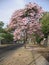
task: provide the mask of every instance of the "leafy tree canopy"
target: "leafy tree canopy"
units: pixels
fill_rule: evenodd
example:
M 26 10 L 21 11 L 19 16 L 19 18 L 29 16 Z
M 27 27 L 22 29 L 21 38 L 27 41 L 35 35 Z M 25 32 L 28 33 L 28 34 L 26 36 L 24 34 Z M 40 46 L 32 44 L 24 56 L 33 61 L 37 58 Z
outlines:
M 4 24 L 1 20 L 0 22 L 0 27 L 1 29 L 4 25 Z
M 43 16 L 41 20 L 42 24 L 42 32 L 43 32 L 45 37 L 47 37 L 49 34 L 49 12 L 46 12 Z

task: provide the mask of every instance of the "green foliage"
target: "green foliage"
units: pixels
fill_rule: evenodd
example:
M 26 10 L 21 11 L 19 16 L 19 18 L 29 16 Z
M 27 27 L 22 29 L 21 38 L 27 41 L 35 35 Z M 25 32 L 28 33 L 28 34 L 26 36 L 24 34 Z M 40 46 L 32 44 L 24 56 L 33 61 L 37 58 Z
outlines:
M 5 31 L 3 28 L 4 24 L 1 20 L 0 22 L 0 33 L 6 32 Z
M 0 33 L 5 33 L 6 32 L 5 29 L 1 28 L 0 29 Z
M 42 40 L 44 39 L 42 38 L 38 35 L 36 35 L 36 41 L 39 45 L 41 41 Z
M 32 34 L 34 38 L 35 36 L 35 42 L 36 40 L 37 44 L 41 44 L 39 43 L 44 39 L 42 38 L 37 34 L 33 34 Z
M 2 33 L 0 33 L 0 40 L 4 39 L 2 35 L 4 34 Z
M 47 11 L 43 16 L 41 20 L 42 26 L 42 32 L 43 32 L 45 37 L 47 37 L 49 34 L 49 13 Z
M 2 36 L 7 42 L 13 41 L 13 35 L 10 33 L 3 33 Z
M 7 41 L 5 42 L 9 42 L 13 41 L 13 34 L 7 32 L 9 31 L 6 31 L 6 28 L 3 28 L 4 24 L 1 20 L 0 23 L 0 40 L 4 39 L 5 40 Z
M 4 24 L 1 20 L 0 22 L 0 27 L 1 29 L 4 25 Z

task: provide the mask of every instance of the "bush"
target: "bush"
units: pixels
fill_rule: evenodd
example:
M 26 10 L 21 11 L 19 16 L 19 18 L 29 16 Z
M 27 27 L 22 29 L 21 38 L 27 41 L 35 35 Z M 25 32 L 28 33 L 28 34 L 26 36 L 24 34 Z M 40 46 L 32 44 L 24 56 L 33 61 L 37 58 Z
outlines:
M 3 37 L 5 41 L 5 42 L 9 43 L 13 41 L 13 35 L 10 33 L 2 33 L 1 37 Z
M 39 45 L 40 43 L 43 39 L 44 38 L 39 37 L 41 36 L 36 35 L 36 41 Z

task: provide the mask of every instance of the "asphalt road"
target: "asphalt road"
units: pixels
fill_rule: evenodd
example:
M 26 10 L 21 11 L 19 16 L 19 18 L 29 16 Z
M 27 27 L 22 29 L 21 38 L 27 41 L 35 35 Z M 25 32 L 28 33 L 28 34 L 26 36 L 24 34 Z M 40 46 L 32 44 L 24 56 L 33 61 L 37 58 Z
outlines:
M 8 58 L 10 55 L 10 58 L 12 54 L 16 51 L 18 51 L 16 50 L 23 46 L 24 45 L 17 45 L 19 46 L 15 45 L 13 46 L 9 46 L 4 48 L 0 48 L 0 65 L 4 65 L 3 61 L 5 60 L 6 61 L 5 59 L 7 58 L 8 60 L 7 56 Z M 8 61 L 7 60 L 7 62 L 8 62 Z

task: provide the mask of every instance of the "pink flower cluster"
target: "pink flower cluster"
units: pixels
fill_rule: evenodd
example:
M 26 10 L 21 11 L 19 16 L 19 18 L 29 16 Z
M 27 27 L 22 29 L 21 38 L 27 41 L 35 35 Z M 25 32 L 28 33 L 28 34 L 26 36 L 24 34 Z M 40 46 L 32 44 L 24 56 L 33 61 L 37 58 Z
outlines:
M 10 21 L 8 29 L 9 28 L 14 29 L 13 33 L 14 31 L 13 35 L 14 33 L 14 38 L 15 40 L 20 39 L 21 39 L 23 33 L 24 36 L 24 33 L 28 32 L 27 33 L 27 35 L 30 34 L 28 35 L 35 33 L 33 34 L 37 34 L 41 36 L 42 38 L 43 35 L 41 31 L 41 22 L 40 24 L 39 20 L 42 16 L 44 11 L 43 10 L 42 8 L 35 3 L 31 4 L 33 3 L 29 3 L 29 5 L 28 3 L 24 9 L 21 9 L 14 12 L 12 16 Z M 24 32 L 24 31 L 25 31 L 26 32 Z

